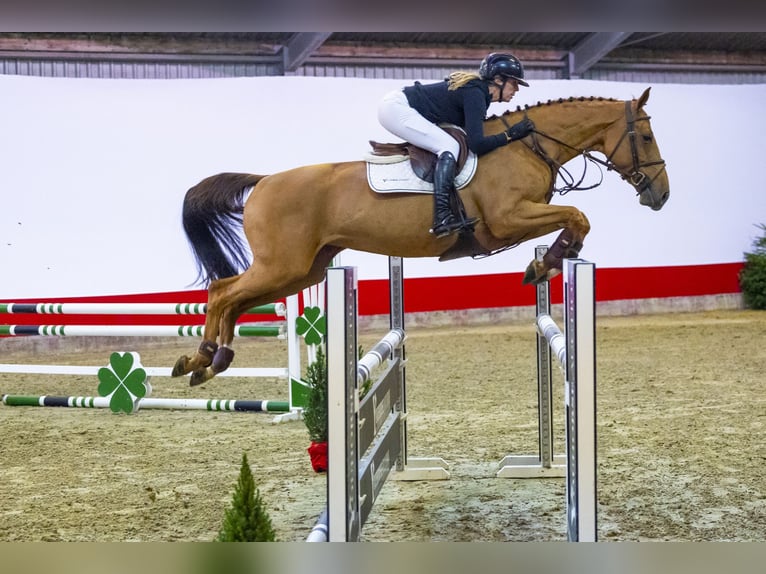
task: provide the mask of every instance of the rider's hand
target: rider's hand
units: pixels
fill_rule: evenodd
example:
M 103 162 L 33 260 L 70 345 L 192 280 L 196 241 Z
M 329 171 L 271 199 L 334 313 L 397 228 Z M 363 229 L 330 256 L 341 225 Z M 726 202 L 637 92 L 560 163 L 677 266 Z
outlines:
M 527 118 L 513 125 L 505 131 L 506 137 L 508 143 L 521 139 L 529 135 L 535 128 L 534 123 L 528 118 Z

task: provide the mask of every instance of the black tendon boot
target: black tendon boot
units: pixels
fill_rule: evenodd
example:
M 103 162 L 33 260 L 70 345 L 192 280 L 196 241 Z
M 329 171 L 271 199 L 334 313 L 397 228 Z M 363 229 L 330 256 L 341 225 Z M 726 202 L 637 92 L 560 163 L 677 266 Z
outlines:
M 454 183 L 456 167 L 456 160 L 450 152 L 443 152 L 438 157 L 434 172 L 434 211 L 433 226 L 430 232 L 438 238 L 446 236 L 463 228 L 465 223 L 453 213 L 451 205 L 451 194 L 454 188 Z

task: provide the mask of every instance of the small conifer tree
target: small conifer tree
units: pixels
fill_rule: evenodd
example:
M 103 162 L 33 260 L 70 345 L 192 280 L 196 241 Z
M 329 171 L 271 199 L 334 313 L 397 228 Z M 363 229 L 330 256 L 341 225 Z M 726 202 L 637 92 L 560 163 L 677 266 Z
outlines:
M 327 441 L 327 384 L 326 361 L 322 345 L 317 345 L 315 361 L 309 364 L 307 368 L 306 381 L 309 388 L 308 399 L 302 415 L 311 441 L 318 443 Z
M 274 533 L 271 522 L 257 488 L 245 453 L 243 453 L 242 462 L 238 481 L 233 495 L 231 507 L 226 511 L 223 524 L 216 541 L 227 542 L 251 542 L 274 541 Z
M 747 307 L 761 310 L 766 309 L 766 225 L 760 224 L 758 227 L 765 233 L 753 242 L 754 251 L 745 253 L 745 264 L 739 275 L 739 280 L 743 295 L 744 302 Z
M 327 442 L 327 433 L 328 417 L 327 405 L 328 389 L 326 356 L 322 345 L 316 347 L 315 360 L 307 365 L 306 382 L 308 388 L 307 401 L 303 413 L 303 419 L 308 431 L 309 439 L 313 442 L 318 443 Z M 360 389 L 360 398 L 364 397 L 372 384 L 372 380 L 368 379 Z M 365 355 L 361 344 L 358 348 L 358 359 Z

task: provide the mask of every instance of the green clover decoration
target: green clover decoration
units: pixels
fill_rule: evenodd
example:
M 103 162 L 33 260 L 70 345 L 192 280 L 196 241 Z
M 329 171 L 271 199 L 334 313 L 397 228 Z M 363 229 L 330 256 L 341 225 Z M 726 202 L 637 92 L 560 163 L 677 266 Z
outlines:
M 109 407 L 115 413 L 122 411 L 129 415 L 133 411 L 138 399 L 143 398 L 147 393 L 147 373 L 142 367 L 137 353 L 123 353 L 113 352 L 110 357 L 110 366 L 99 368 L 98 375 L 99 382 L 98 391 L 100 396 L 110 397 Z
M 298 334 L 303 337 L 307 345 L 318 345 L 322 343 L 323 338 L 326 333 L 326 318 L 319 307 L 305 307 L 303 315 L 299 316 L 296 320 L 296 330 Z

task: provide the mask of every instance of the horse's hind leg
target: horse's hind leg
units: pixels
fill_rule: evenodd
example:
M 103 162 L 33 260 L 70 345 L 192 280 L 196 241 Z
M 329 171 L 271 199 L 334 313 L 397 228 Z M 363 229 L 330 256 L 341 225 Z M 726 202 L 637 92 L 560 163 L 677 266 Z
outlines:
M 234 351 L 231 345 L 233 341 L 236 321 L 245 311 L 253 306 L 271 302 L 278 297 L 271 298 L 271 293 L 253 297 L 253 289 L 241 288 L 243 283 L 247 285 L 247 271 L 226 284 L 217 285 L 209 293 L 207 313 L 211 324 L 206 323 L 203 341 L 199 349 L 213 348 L 213 354 L 207 362 L 199 368 L 194 369 L 190 378 L 190 386 L 197 386 L 211 379 L 217 374 L 226 370 L 234 359 Z M 216 337 L 219 343 L 212 343 Z
M 239 276 L 215 282 L 210 286 L 204 340 L 192 361 L 199 358 L 194 365 L 190 379 L 190 386 L 202 384 L 228 368 L 234 357 L 232 346 L 236 321 L 245 311 L 253 306 L 269 303 L 282 297 L 296 293 L 304 288 L 317 283 L 323 279 L 325 268 L 340 249 L 330 246 L 323 247 L 310 265 L 299 270 L 295 269 L 289 274 L 284 266 L 276 277 L 270 276 L 266 268 L 256 263 Z M 210 355 L 209 349 L 214 349 Z M 184 356 L 178 362 L 184 361 Z M 216 337 L 219 344 L 215 344 Z
M 208 291 L 208 304 L 202 342 L 192 358 L 184 355 L 179 358 L 173 368 L 171 376 L 176 377 L 192 372 L 197 372 L 203 370 L 212 364 L 219 347 L 217 341 L 220 324 L 220 315 L 217 311 L 217 306 L 210 303 L 215 300 L 215 294 L 237 280 L 238 276 L 213 281 L 210 285 Z

